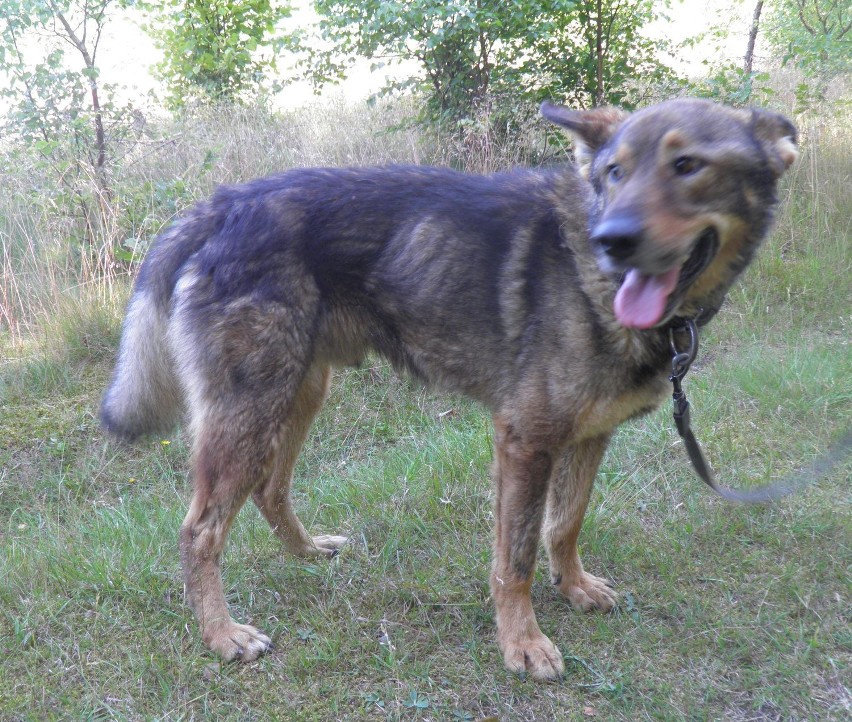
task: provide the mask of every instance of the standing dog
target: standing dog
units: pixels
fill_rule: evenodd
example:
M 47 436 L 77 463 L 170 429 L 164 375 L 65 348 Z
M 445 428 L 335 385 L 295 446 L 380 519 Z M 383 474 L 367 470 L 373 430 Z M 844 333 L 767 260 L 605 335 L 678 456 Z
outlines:
M 576 609 L 612 609 L 617 597 L 606 581 L 583 570 L 576 544 L 596 470 L 615 426 L 656 407 L 666 394 L 671 357 L 668 334 L 683 318 L 704 321 L 718 309 L 728 288 L 751 259 L 772 221 L 778 179 L 796 157 L 795 129 L 785 118 L 765 111 L 732 109 L 684 98 L 626 115 L 612 109 L 574 111 L 545 103 L 541 112 L 575 136 L 578 166 L 477 176 L 421 167 L 294 170 L 219 191 L 165 231 L 142 264 L 125 321 L 117 368 L 102 405 L 102 420 L 109 431 L 128 439 L 170 428 L 185 411 L 192 433 L 194 494 L 179 536 L 187 599 L 198 619 L 204 642 L 225 659 L 253 660 L 271 645 L 265 633 L 231 619 L 223 592 L 219 562 L 229 527 L 250 494 L 288 551 L 301 556 L 333 555 L 347 540 L 342 536 L 309 536 L 291 506 L 290 488 L 294 463 L 312 420 L 325 399 L 332 366 L 359 364 L 371 349 L 427 383 L 478 399 L 493 413 L 496 529 L 491 587 L 496 608 L 497 639 L 508 669 L 540 679 L 557 679 L 564 669 L 560 651 L 538 628 L 530 596 L 538 545 L 543 535 L 553 582 Z

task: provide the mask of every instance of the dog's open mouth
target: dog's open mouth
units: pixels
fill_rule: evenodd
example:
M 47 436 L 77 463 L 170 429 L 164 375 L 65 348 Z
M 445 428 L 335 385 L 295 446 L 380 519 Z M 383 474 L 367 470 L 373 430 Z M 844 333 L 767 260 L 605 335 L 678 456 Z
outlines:
M 659 274 L 646 274 L 636 268 L 628 269 L 615 297 L 614 309 L 617 320 L 626 327 L 645 329 L 658 325 L 673 309 L 679 298 L 709 264 L 715 256 L 719 245 L 718 232 L 713 228 L 708 228 L 700 234 L 690 255 L 682 265 L 673 267 Z

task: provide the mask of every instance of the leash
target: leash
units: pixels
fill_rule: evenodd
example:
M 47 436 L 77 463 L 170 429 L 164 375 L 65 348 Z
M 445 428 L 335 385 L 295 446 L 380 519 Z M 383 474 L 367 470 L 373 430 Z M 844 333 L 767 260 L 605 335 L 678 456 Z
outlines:
M 770 501 L 786 496 L 828 473 L 852 448 L 852 430 L 848 431 L 828 452 L 814 461 L 809 471 L 792 476 L 784 481 L 746 490 L 728 488 L 717 483 L 701 448 L 690 427 L 690 406 L 681 384 L 698 353 L 698 329 L 695 319 L 686 319 L 681 324 L 669 328 L 669 341 L 672 352 L 672 373 L 669 379 L 673 385 L 673 416 L 678 432 L 682 439 L 693 467 L 701 479 L 719 495 L 729 501 L 747 503 L 758 503 Z M 688 333 L 689 343 L 685 351 L 679 351 L 675 338 L 675 333 Z

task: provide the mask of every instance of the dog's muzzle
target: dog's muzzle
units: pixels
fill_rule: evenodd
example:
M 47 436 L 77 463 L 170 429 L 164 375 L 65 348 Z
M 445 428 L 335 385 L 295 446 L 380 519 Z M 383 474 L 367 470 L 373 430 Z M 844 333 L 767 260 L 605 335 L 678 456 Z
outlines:
M 685 290 L 709 266 L 719 249 L 719 236 L 717 230 L 712 227 L 708 227 L 699 236 L 689 257 L 682 267 L 677 287 L 678 291 Z
M 643 235 L 643 228 L 638 218 L 631 215 L 618 215 L 601 222 L 594 227 L 590 235 L 591 242 L 596 246 L 612 261 L 616 264 L 622 264 L 632 257 L 640 247 Z
M 649 242 L 638 219 L 630 215 L 622 214 L 603 221 L 591 231 L 590 240 L 598 248 L 603 268 L 622 269 L 623 274 L 614 302 L 614 312 L 619 322 L 626 327 L 645 329 L 657 326 L 674 313 L 690 286 L 711 263 L 719 249 L 719 236 L 715 228 L 709 227 L 699 234 L 686 261 L 681 263 L 674 259 L 667 261 L 656 258 L 654 265 L 664 270 L 642 268 L 643 245 Z

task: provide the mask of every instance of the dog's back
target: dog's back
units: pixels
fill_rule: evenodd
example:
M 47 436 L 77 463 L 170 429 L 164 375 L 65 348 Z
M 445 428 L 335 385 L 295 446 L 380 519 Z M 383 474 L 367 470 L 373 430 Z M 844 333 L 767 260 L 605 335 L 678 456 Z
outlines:
M 536 305 L 536 285 L 559 267 L 569 280 L 575 272 L 566 236 L 582 234 L 586 194 L 572 167 L 550 172 L 519 171 L 489 176 L 473 176 L 444 169 L 411 167 L 351 169 L 297 169 L 241 185 L 220 188 L 209 201 L 197 205 L 158 239 L 144 260 L 128 309 L 116 370 L 102 405 L 101 417 L 108 431 L 127 439 L 169 430 L 179 419 L 184 404 L 176 367 L 187 347 L 172 327 L 176 293 L 182 300 L 183 328 L 205 328 L 210 340 L 225 308 L 242 302 L 285 312 L 294 331 L 304 327 L 311 354 L 335 365 L 356 364 L 373 348 L 400 369 L 441 387 L 461 391 L 491 403 L 496 391 L 486 383 L 496 360 L 515 356 Z

